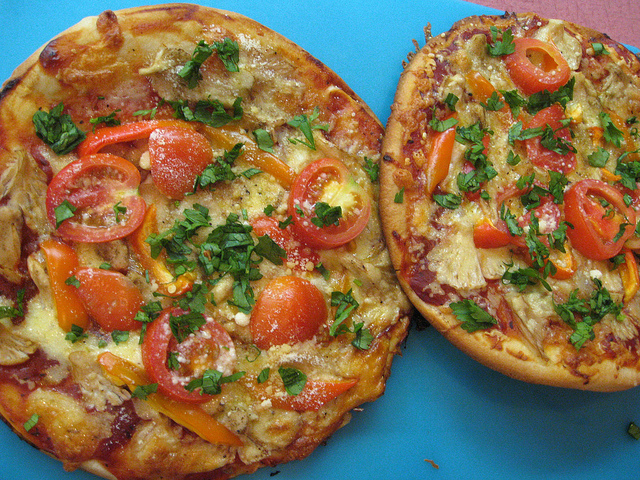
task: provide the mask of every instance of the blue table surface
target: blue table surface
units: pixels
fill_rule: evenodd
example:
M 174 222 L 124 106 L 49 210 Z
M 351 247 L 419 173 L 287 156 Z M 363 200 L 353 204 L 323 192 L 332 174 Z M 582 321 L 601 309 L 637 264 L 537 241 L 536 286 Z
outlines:
M 259 471 L 251 476 L 254 480 L 270 480 L 277 472 L 277 480 L 375 479 L 440 480 L 477 479 L 638 479 L 640 444 L 625 432 L 630 421 L 640 422 L 640 389 L 614 393 L 593 393 L 527 384 L 508 378 L 475 362 L 448 343 L 432 327 L 422 331 L 412 330 L 400 356 L 395 360 L 384 396 L 354 413 L 351 421 L 306 459 Z M 435 35 L 448 29 L 453 22 L 469 15 L 501 12 L 461 1 L 435 2 L 428 0 L 391 1 L 319 0 L 312 2 L 201 1 L 204 5 L 240 12 L 287 36 L 337 72 L 372 108 L 384 124 L 387 120 L 403 61 L 414 48 L 412 38 L 423 44 L 423 27 L 430 21 Z M 0 79 L 6 79 L 22 60 L 60 31 L 86 16 L 137 5 L 132 1 L 0 0 L 4 14 L 0 19 Z M 98 480 L 92 475 L 82 471 L 64 472 L 61 464 L 22 442 L 5 426 L 0 424 L 0 480 Z

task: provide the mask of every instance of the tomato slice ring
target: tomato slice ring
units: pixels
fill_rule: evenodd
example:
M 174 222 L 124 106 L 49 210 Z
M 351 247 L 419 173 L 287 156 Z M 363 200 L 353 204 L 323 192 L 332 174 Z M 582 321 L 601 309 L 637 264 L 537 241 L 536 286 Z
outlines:
M 619 253 L 627 240 L 634 232 L 636 220 L 636 214 L 633 208 L 625 204 L 623 194 L 617 189 L 601 181 L 593 179 L 585 179 L 576 183 L 566 192 L 564 197 L 565 205 L 564 209 L 566 221 L 574 227 L 568 230 L 567 234 L 573 246 L 585 257 L 595 260 L 605 260 L 611 258 Z M 606 209 L 598 202 L 598 198 L 604 199 L 609 205 Z M 619 233 L 624 226 L 624 233 Z
M 358 184 L 350 178 L 350 174 L 346 166 L 341 161 L 330 158 L 322 158 L 308 165 L 295 179 L 291 189 L 288 204 L 288 213 L 293 219 L 292 229 L 300 241 L 311 247 L 321 249 L 331 249 L 340 247 L 357 237 L 365 228 L 369 220 L 371 212 L 371 204 Z M 343 208 L 343 215 L 338 225 L 319 227 L 311 221 L 316 215 L 314 208 L 317 203 L 323 201 L 333 206 L 332 200 L 326 201 L 330 189 L 335 193 L 335 197 L 349 198 L 350 207 Z
M 515 52 L 504 57 L 505 64 L 513 81 L 525 94 L 529 95 L 540 92 L 546 89 L 550 92 L 554 92 L 569 80 L 571 73 L 570 67 L 560 51 L 553 44 L 533 38 L 514 38 Z
M 169 308 L 164 310 L 158 318 L 148 325 L 142 346 L 142 358 L 145 369 L 148 375 L 153 382 L 158 384 L 158 390 L 168 397 L 180 402 L 191 403 L 203 403 L 209 400 L 208 395 L 202 395 L 199 390 L 189 391 L 185 387 L 191 379 L 200 377 L 205 370 L 214 368 L 225 375 L 230 375 L 236 362 L 236 355 L 234 343 L 226 330 L 210 316 L 204 315 L 206 323 L 194 334 L 187 337 L 182 343 L 178 343 L 171 331 L 170 322 L 172 316 L 177 317 L 188 313 L 178 308 Z M 176 352 L 178 356 L 187 359 L 178 370 L 171 370 L 168 366 L 168 359 L 170 352 Z
M 74 215 L 61 223 L 56 230 L 59 235 L 68 240 L 93 243 L 105 242 L 125 237 L 135 230 L 142 222 L 146 208 L 146 202 L 136 193 L 142 177 L 135 166 L 123 158 L 108 154 L 94 154 L 74 161 L 61 170 L 52 180 L 47 189 L 46 202 L 47 216 L 52 225 L 56 225 L 56 209 L 66 200 L 76 208 Z M 116 205 L 123 207 L 116 212 Z

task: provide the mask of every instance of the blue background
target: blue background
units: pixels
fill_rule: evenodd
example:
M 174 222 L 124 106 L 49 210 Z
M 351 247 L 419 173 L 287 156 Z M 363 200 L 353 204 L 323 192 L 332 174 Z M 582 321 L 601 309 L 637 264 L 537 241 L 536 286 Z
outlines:
M 385 395 L 354 414 L 351 422 L 304 460 L 261 470 L 247 479 L 268 480 L 278 471 L 277 480 L 404 479 L 447 480 L 470 479 L 632 479 L 640 477 L 640 443 L 625 433 L 630 420 L 640 424 L 640 389 L 616 393 L 593 393 L 526 384 L 506 377 L 471 360 L 444 340 L 432 327 L 424 331 L 412 330 L 400 357 L 396 357 Z M 446 2 L 374 0 L 370 2 L 318 0 L 311 2 L 286 0 L 281 2 L 231 1 L 204 1 L 200 3 L 242 13 L 287 36 L 332 68 L 370 105 L 384 123 L 387 119 L 404 58 L 413 49 L 412 38 L 423 44 L 423 27 L 430 21 L 435 35 L 448 29 L 453 22 L 471 14 L 502 13 L 497 11 L 456 0 Z M 103 10 L 137 6 L 132 1 L 0 0 L 0 79 L 5 79 L 22 60 L 60 31 L 86 16 L 99 14 Z M 6 426 L 0 424 L 0 480 L 98 480 L 87 472 L 64 472 L 61 465 L 15 437 Z

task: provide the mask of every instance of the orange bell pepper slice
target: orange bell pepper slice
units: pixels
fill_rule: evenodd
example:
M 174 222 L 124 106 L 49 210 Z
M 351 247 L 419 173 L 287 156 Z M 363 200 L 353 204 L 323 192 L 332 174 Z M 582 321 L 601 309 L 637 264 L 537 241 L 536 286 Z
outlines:
M 482 74 L 475 70 L 471 70 L 464 76 L 467 84 L 471 90 L 472 94 L 481 102 L 486 103 L 489 98 L 497 91 L 493 85 Z M 498 93 L 498 94 L 502 101 L 502 95 Z
M 513 238 L 508 231 L 497 228 L 491 221 L 490 219 L 485 217 L 474 227 L 473 236 L 474 243 L 477 248 L 489 249 L 490 248 L 499 248 L 512 244 Z
M 162 127 L 175 127 L 193 129 L 194 127 L 187 122 L 178 120 L 145 120 L 116 126 L 100 128 L 94 132 L 89 132 L 86 138 L 78 147 L 77 151 L 79 157 L 96 153 L 106 146 L 118 143 L 131 141 L 146 138 L 155 130 Z
M 76 253 L 71 247 L 57 240 L 49 239 L 41 243 L 40 247 L 44 252 L 51 289 L 55 304 L 59 326 L 68 333 L 71 329 L 72 325 L 76 325 L 84 329 L 88 324 L 89 317 L 79 296 L 76 287 L 65 283 L 73 274 L 79 263 Z
M 427 158 L 426 167 L 426 180 L 425 191 L 428 195 L 432 195 L 437 185 L 447 177 L 451 161 L 456 134 L 455 126 L 441 132 L 436 132 L 432 138 L 431 147 Z
M 237 446 L 242 446 L 243 442 L 236 434 L 208 414 L 200 406 L 181 403 L 170 399 L 159 393 L 150 393 L 145 400 L 153 408 L 199 436 L 210 443 Z M 109 352 L 104 352 L 98 356 L 98 361 L 105 371 L 117 385 L 125 385 L 132 391 L 138 386 L 144 386 L 150 383 L 143 370 L 132 363 Z
M 271 175 L 285 188 L 290 188 L 296 176 L 296 172 L 288 165 L 274 155 L 258 148 L 257 144 L 251 139 L 232 127 L 227 126 L 219 128 L 204 127 L 204 133 L 214 145 L 221 147 L 227 150 L 231 150 L 236 143 L 244 143 L 244 153 L 243 158 L 257 168 Z
M 151 254 L 151 246 L 145 241 L 150 235 L 158 233 L 157 222 L 157 209 L 155 205 L 149 205 L 147 209 L 142 223 L 129 237 L 130 243 L 141 265 L 148 271 L 150 276 L 157 282 L 159 292 L 165 295 L 172 296 L 178 296 L 190 290 L 195 280 L 195 274 L 191 272 L 184 273 L 176 278 L 169 269 L 161 256 L 154 258 Z
M 628 303 L 637 293 L 640 287 L 640 277 L 638 269 L 638 264 L 632 251 L 626 248 L 623 249 L 625 262 L 621 264 L 619 268 L 624 290 L 624 295 L 623 299 L 624 303 Z

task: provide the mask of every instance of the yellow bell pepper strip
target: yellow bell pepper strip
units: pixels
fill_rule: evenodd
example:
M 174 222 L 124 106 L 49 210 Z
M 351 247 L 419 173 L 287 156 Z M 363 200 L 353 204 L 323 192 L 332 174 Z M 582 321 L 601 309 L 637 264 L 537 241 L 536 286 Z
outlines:
M 437 132 L 432 136 L 431 147 L 427 159 L 426 166 L 426 180 L 425 191 L 428 195 L 432 195 L 437 185 L 446 178 L 448 174 L 452 156 L 456 133 L 455 127 L 452 127 L 442 132 Z
M 106 146 L 113 144 L 141 139 L 148 138 L 151 133 L 158 128 L 167 127 L 178 127 L 182 128 L 193 129 L 194 126 L 185 121 L 175 120 L 149 120 L 124 124 L 116 126 L 100 128 L 94 132 L 89 132 L 86 138 L 78 147 L 77 151 L 79 158 L 96 153 Z
M 233 127 L 228 126 L 216 128 L 206 126 L 203 132 L 212 143 L 214 147 L 221 147 L 227 150 L 231 150 L 236 143 L 244 143 L 244 153 L 243 158 L 257 168 L 271 175 L 285 188 L 290 188 L 296 176 L 296 172 L 292 168 L 277 157 L 270 153 L 260 149 L 254 141 Z
M 146 398 L 147 403 L 153 408 L 212 444 L 221 444 L 235 446 L 243 446 L 242 440 L 225 426 L 209 415 L 199 406 L 182 403 L 172 400 L 159 393 L 151 393 Z M 98 361 L 112 381 L 119 385 L 126 385 L 132 392 L 138 386 L 144 386 L 150 383 L 144 372 L 134 364 L 109 352 L 104 352 L 98 356 Z
M 624 295 L 623 300 L 625 304 L 634 298 L 640 287 L 640 277 L 637 262 L 632 251 L 624 247 L 623 251 L 625 262 L 619 266 L 620 274 L 624 290 Z
M 151 247 L 146 241 L 149 235 L 158 233 L 157 224 L 157 209 L 155 205 L 149 205 L 142 223 L 129 237 L 130 244 L 143 268 L 148 271 L 150 276 L 158 285 L 158 291 L 164 295 L 173 296 L 178 296 L 188 291 L 192 288 L 195 278 L 195 274 L 191 272 L 184 273 L 176 278 L 169 269 L 163 259 L 162 254 L 156 258 L 152 257 L 151 252 Z
M 78 258 L 74 250 L 69 246 L 57 240 L 49 239 L 41 243 L 40 247 L 44 252 L 51 289 L 55 304 L 59 326 L 66 332 L 70 331 L 73 324 L 83 329 L 87 327 L 89 318 L 75 286 L 66 283 L 79 265 Z

